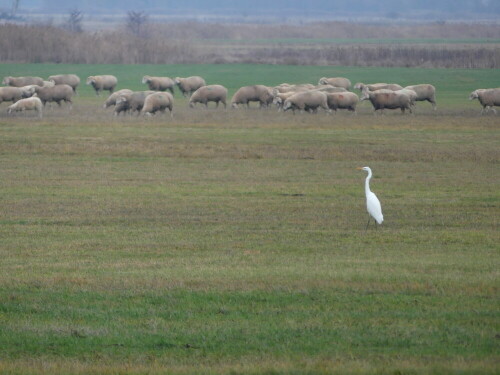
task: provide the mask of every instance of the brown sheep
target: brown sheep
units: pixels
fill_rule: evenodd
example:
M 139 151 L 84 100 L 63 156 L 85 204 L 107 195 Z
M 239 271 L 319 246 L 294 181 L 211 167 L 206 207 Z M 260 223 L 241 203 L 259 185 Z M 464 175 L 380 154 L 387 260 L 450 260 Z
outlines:
M 155 92 L 155 93 L 148 95 L 145 99 L 143 107 L 141 111 L 143 114 L 150 115 L 154 114 L 158 111 L 164 113 L 166 109 L 169 109 L 171 118 L 173 115 L 173 105 L 174 99 L 171 93 L 165 92 Z
M 112 94 L 117 84 L 117 78 L 112 75 L 102 75 L 98 76 L 89 76 L 86 81 L 86 85 L 92 85 L 98 97 L 100 95 L 100 91 L 104 90 L 108 90 Z
M 337 109 L 346 109 L 355 113 L 356 115 L 356 107 L 359 100 L 358 96 L 354 93 L 345 91 L 347 92 L 327 93 L 327 99 L 328 107 L 332 110 L 337 111 Z
M 286 111 L 292 109 L 294 115 L 296 109 L 300 110 L 301 112 L 305 110 L 309 112 L 315 111 L 320 107 L 324 109 L 325 111 L 330 112 L 327 101 L 327 94 L 323 92 L 317 91 L 307 91 L 305 92 L 299 92 L 293 95 L 286 99 L 283 105 L 283 110 Z
M 431 103 L 434 111 L 435 109 L 436 111 L 436 101 L 435 96 L 436 90 L 434 86 L 430 84 L 420 84 L 416 85 L 407 86 L 403 89 L 408 89 L 413 90 L 416 94 L 417 96 L 416 101 L 427 101 Z
M 0 87 L 0 103 L 4 102 L 5 101 L 10 101 L 13 103 L 25 97 L 25 93 L 26 91 L 21 88 L 17 87 Z
M 221 85 L 209 85 L 201 87 L 192 94 L 189 101 L 189 105 L 192 109 L 196 103 L 200 103 L 204 104 L 208 109 L 208 102 L 216 102 L 216 109 L 219 105 L 219 101 L 224 104 L 224 108 L 226 108 L 227 89 Z
M 34 96 L 39 97 L 44 107 L 46 103 L 56 102 L 60 107 L 62 101 L 70 104 L 70 110 L 72 107 L 72 98 L 74 94 L 73 88 L 71 86 L 64 84 L 60 85 L 56 85 L 52 87 L 43 87 L 35 86 L 35 92 Z
M 116 100 L 117 100 L 119 96 L 126 94 L 130 94 L 134 91 L 127 89 L 121 89 L 123 90 L 119 90 L 111 94 L 107 99 L 103 105 L 103 108 L 108 108 L 108 107 L 116 105 Z
M 42 78 L 38 77 L 14 77 L 8 76 L 3 79 L 3 80 L 2 84 L 15 87 L 21 87 L 29 85 L 34 85 L 43 86 L 44 82 Z
M 197 76 L 193 76 L 185 78 L 176 77 L 174 81 L 177 86 L 178 86 L 184 97 L 188 96 L 195 92 L 195 91 L 201 87 L 206 85 L 206 84 L 205 80 L 201 77 Z
M 168 77 L 153 77 L 146 75 L 142 78 L 142 83 L 148 85 L 149 89 L 149 90 L 156 91 L 164 91 L 169 90 L 172 94 L 173 96 L 174 92 L 175 81 Z
M 250 86 L 246 86 L 242 87 L 236 91 L 231 100 L 231 106 L 237 109 L 239 104 L 246 104 L 248 109 L 251 102 L 259 102 L 260 108 L 268 106 L 273 100 L 272 90 L 268 87 L 263 85 L 254 85 Z
M 374 91 L 364 90 L 360 99 L 362 101 L 366 100 L 370 100 L 374 108 L 374 114 L 379 110 L 383 111 L 385 109 L 400 109 L 404 115 L 405 110 L 409 110 L 410 113 L 412 113 L 411 106 L 411 99 L 407 94 L 386 89 L 382 89 Z
M 331 77 L 333 78 L 321 77 L 318 83 L 320 85 L 330 85 L 343 88 L 347 90 L 351 87 L 351 82 L 349 79 L 342 77 Z
M 21 99 L 8 107 L 8 112 L 9 114 L 13 112 L 22 111 L 34 110 L 37 111 L 39 117 L 42 118 L 42 108 L 43 106 L 41 100 L 37 97 L 31 97 L 29 98 Z
M 71 86 L 75 94 L 77 88 L 80 83 L 80 79 L 77 75 L 73 74 L 61 74 L 59 75 L 53 75 L 48 77 L 48 80 L 56 85 L 65 84 Z
M 483 107 L 481 111 L 481 115 L 485 113 L 490 109 L 496 114 L 497 113 L 494 106 L 500 106 L 500 88 L 493 88 L 491 89 L 479 89 L 472 92 L 469 97 L 470 100 L 478 99 L 480 103 Z

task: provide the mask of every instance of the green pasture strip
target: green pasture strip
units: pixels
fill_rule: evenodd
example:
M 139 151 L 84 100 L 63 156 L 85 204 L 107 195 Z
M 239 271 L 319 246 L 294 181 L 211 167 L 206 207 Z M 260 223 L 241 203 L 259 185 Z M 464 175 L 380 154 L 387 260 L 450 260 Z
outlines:
M 433 45 L 440 44 L 470 44 L 474 45 L 481 44 L 500 44 L 500 39 L 492 38 L 403 38 L 319 38 L 272 38 L 268 39 L 247 39 L 243 40 L 225 39 L 201 39 L 196 41 L 202 43 L 212 43 L 236 45 L 247 45 L 264 44 L 262 45 L 277 44 L 291 45 L 300 44 L 308 45 L 323 44 L 396 44 L 400 45 L 429 44 Z
M 203 76 L 209 84 L 221 84 L 228 88 L 230 97 L 241 86 L 256 84 L 272 86 L 285 82 L 292 83 L 311 83 L 316 84 L 321 77 L 343 76 L 349 78 L 353 85 L 357 82 L 371 83 L 380 82 L 395 82 L 403 86 L 424 83 L 436 85 L 438 106 L 444 105 L 456 108 L 477 107 L 477 102 L 471 103 L 467 100 L 470 92 L 478 88 L 498 87 L 500 80 L 500 70 L 478 69 L 440 69 L 406 68 L 350 67 L 326 66 L 289 66 L 238 64 L 190 65 L 186 64 L 174 65 L 92 65 L 82 64 L 78 65 L 60 64 L 0 64 L 0 77 L 33 75 L 45 78 L 52 74 L 71 73 L 79 75 L 82 80 L 79 90 L 80 96 L 75 98 L 76 103 L 81 98 L 95 98 L 94 90 L 85 84 L 85 80 L 89 75 L 114 74 L 118 79 L 117 89 L 129 88 L 135 90 L 148 89 L 141 82 L 143 75 L 182 77 L 197 75 Z M 177 89 L 175 98 L 181 97 Z M 102 100 L 108 95 L 105 91 Z
M 174 373 L 381 374 L 390 373 L 433 374 L 493 374 L 498 372 L 498 266 L 499 153 L 497 116 L 427 114 L 413 116 L 292 115 L 254 109 L 234 111 L 179 108 L 174 117 L 114 118 L 89 94 L 82 93 L 71 113 L 66 109 L 47 109 L 43 120 L 0 113 L 0 372 L 16 374 L 113 373 Z M 371 187 L 381 200 L 385 218 L 383 226 L 365 231 L 364 173 L 354 168 L 368 164 L 375 170 Z

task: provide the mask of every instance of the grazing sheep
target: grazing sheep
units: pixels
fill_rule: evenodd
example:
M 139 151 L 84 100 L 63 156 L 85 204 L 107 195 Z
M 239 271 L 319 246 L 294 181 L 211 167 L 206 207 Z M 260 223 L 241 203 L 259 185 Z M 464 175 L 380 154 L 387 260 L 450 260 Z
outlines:
M 378 83 L 374 84 L 368 84 L 366 85 L 362 83 L 355 83 L 357 84 L 353 87 L 362 91 L 363 91 L 367 89 L 370 91 L 374 91 L 384 89 L 390 90 L 394 91 L 402 89 L 403 87 L 397 84 Z
M 8 76 L 3 79 L 3 80 L 2 84 L 15 87 L 21 87 L 29 85 L 34 85 L 43 86 L 43 79 L 39 77 L 30 77 L 32 76 L 24 77 L 14 77 Z
M 195 92 L 195 91 L 201 87 L 206 85 L 206 84 L 205 80 L 201 77 L 197 76 L 193 76 L 185 78 L 176 77 L 174 81 L 177 86 L 178 86 L 184 97 L 188 96 Z
M 434 86 L 430 84 L 420 84 L 416 85 L 407 86 L 403 89 L 408 89 L 413 90 L 416 94 L 417 96 L 416 101 L 427 101 L 431 103 L 433 107 L 434 110 L 436 110 L 436 105 L 435 94 L 436 90 Z
M 189 101 L 189 105 L 192 109 L 196 103 L 200 103 L 204 104 L 208 109 L 208 102 L 216 102 L 216 109 L 219 105 L 219 101 L 224 104 L 224 108 L 226 108 L 227 89 L 221 85 L 209 85 L 201 87 L 194 92 L 191 96 Z
M 7 110 L 9 114 L 13 112 L 33 110 L 37 111 L 39 117 L 42 118 L 42 108 L 43 106 L 41 100 L 37 97 L 31 97 L 29 98 L 21 99 L 15 103 L 9 106 Z
M 108 107 L 116 105 L 116 100 L 117 100 L 119 96 L 126 94 L 130 94 L 134 91 L 127 89 L 122 89 L 111 94 L 107 99 L 103 105 L 103 108 L 108 108 Z
M 398 93 L 402 93 L 407 95 L 410 99 L 410 104 L 412 107 L 415 106 L 418 96 L 416 92 L 414 90 L 406 88 L 404 88 L 400 90 L 394 90 L 394 92 Z
M 318 82 L 319 85 L 330 85 L 343 88 L 347 90 L 351 87 L 351 82 L 349 79 L 342 77 L 331 77 L 333 78 L 322 77 Z
M 122 112 L 128 112 L 133 113 L 131 112 L 137 111 L 138 116 L 144 105 L 146 97 L 156 92 L 154 91 L 140 91 L 138 92 L 134 92 L 127 94 L 123 94 L 116 99 L 116 103 L 115 108 L 114 115 L 117 116 Z
M 13 103 L 23 98 L 26 92 L 23 88 L 17 87 L 0 87 L 0 103 L 4 102 L 5 101 L 10 101 Z
M 39 97 L 44 107 L 46 103 L 56 102 L 60 107 L 62 101 L 70 104 L 70 110 L 72 107 L 72 98 L 74 94 L 73 88 L 71 86 L 64 84 L 60 85 L 56 85 L 52 87 L 43 87 L 35 86 L 35 92 L 34 96 Z
M 274 104 L 275 104 L 278 109 L 278 112 L 282 110 L 283 109 L 283 105 L 286 99 L 291 96 L 297 93 L 295 92 L 288 92 L 284 93 L 278 93 L 274 96 L 273 103 Z
M 105 90 L 109 90 L 110 94 L 112 94 L 117 84 L 117 78 L 112 75 L 101 75 L 97 76 L 89 76 L 86 81 L 86 85 L 92 85 L 98 97 L 100 95 L 100 91 Z
M 145 99 L 143 107 L 141 111 L 144 114 L 148 115 L 152 115 L 159 111 L 164 113 L 166 109 L 169 109 L 171 118 L 173 115 L 173 103 L 174 99 L 171 93 L 165 92 L 155 92 L 155 93 L 148 95 Z
M 146 75 L 142 78 L 142 83 L 148 85 L 149 89 L 149 90 L 156 91 L 164 91 L 169 90 L 172 94 L 173 96 L 174 92 L 175 81 L 168 77 L 153 77 Z
M 362 101 L 366 100 L 370 100 L 374 108 L 374 114 L 379 110 L 383 111 L 385 109 L 401 109 L 402 113 L 405 113 L 405 110 L 409 110 L 410 113 L 412 113 L 411 106 L 411 101 L 410 97 L 406 94 L 402 92 L 396 92 L 391 90 L 385 89 L 374 91 L 364 90 L 360 99 Z
M 239 104 L 246 104 L 248 109 L 251 102 L 259 102 L 260 108 L 268 106 L 273 100 L 272 90 L 268 87 L 263 85 L 254 85 L 250 86 L 246 86 L 242 87 L 236 91 L 231 100 L 231 106 L 237 109 Z
M 283 105 L 283 110 L 286 111 L 291 109 L 295 115 L 295 110 L 297 109 L 301 111 L 305 110 L 310 112 L 315 111 L 320 107 L 324 109 L 325 111 L 330 112 L 327 101 L 327 94 L 323 92 L 317 91 L 308 91 L 304 92 L 298 92 L 286 99 Z
M 500 88 L 493 88 L 491 89 L 478 89 L 472 92 L 469 97 L 470 100 L 478 99 L 480 103 L 483 107 L 481 111 L 481 115 L 485 113 L 490 109 L 496 114 L 497 113 L 494 106 L 500 106 Z
M 75 94 L 77 88 L 80 83 L 80 79 L 77 75 L 73 74 L 61 74 L 59 75 L 53 75 L 48 77 L 48 80 L 56 85 L 65 84 L 71 86 Z
M 332 110 L 337 111 L 337 109 L 346 109 L 355 113 L 356 115 L 356 107 L 359 100 L 358 96 L 354 93 L 346 91 L 347 92 L 327 93 L 327 99 L 328 107 Z

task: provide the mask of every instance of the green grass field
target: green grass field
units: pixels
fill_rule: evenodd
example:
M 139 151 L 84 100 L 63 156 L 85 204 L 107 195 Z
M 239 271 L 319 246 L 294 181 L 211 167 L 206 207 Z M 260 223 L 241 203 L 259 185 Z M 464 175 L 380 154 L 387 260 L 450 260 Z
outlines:
M 83 86 L 71 112 L 66 108 L 46 109 L 42 121 L 31 114 L 6 115 L 6 103 L 0 104 L 0 374 L 496 374 L 500 371 L 499 254 L 499 117 L 492 114 L 479 117 L 480 105 L 466 99 L 473 88 L 497 86 L 499 71 L 227 65 L 161 66 L 11 65 L 0 65 L 0 76 L 73 72 L 81 75 L 116 73 L 122 88 L 140 89 L 142 74 L 182 76 L 201 74 L 210 83 L 223 83 L 233 92 L 242 84 L 317 81 L 321 76 L 344 75 L 354 81 L 430 82 L 438 88 L 438 110 L 435 114 L 428 104 L 419 104 L 414 117 L 392 113 L 375 117 L 365 102 L 356 117 L 345 113 L 292 116 L 271 110 L 188 109 L 176 93 L 175 117 L 116 117 L 100 107 L 105 98 L 95 98 L 89 87 Z M 375 171 L 371 186 L 381 201 L 386 221 L 380 228 L 365 228 L 364 172 L 354 169 L 367 164 Z

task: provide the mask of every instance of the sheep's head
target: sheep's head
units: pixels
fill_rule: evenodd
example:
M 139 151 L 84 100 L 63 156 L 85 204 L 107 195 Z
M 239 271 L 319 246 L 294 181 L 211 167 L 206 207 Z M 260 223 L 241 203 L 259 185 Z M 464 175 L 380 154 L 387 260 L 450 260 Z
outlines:
M 234 102 L 231 104 L 231 106 L 232 108 L 237 109 L 238 108 L 238 104 Z
M 175 84 L 178 85 L 181 83 L 181 78 L 177 77 L 174 79 Z
M 126 97 L 122 96 L 118 97 L 116 101 L 116 105 L 122 104 L 123 103 L 127 103 L 128 99 Z
M 479 94 L 478 91 L 480 90 L 476 90 L 474 91 L 470 94 L 469 99 L 470 100 L 478 99 L 479 95 L 477 94 Z
M 7 85 L 11 84 L 10 83 L 11 77 L 7 76 L 9 77 L 5 77 L 2 82 L 2 84 Z
M 282 98 L 279 97 L 279 96 L 275 96 L 273 100 L 273 104 L 274 104 L 279 107 L 280 106 L 281 106 L 283 102 Z
M 150 82 L 151 81 L 151 77 L 147 75 L 143 77 L 142 80 L 142 84 L 146 84 Z
M 360 83 L 356 83 L 354 86 L 354 89 L 357 89 L 362 90 L 365 85 L 364 84 L 359 82 Z
M 369 99 L 369 90 L 363 90 L 361 95 L 360 97 L 360 101 L 363 101 Z
M 328 84 L 327 78 L 325 77 L 324 77 L 320 79 L 318 83 L 320 85 L 324 85 Z
M 292 108 L 292 104 L 290 100 L 285 100 L 283 107 L 283 110 L 286 111 Z
M 95 77 L 93 76 L 89 76 L 86 81 L 87 86 L 88 85 L 92 85 L 91 84 L 95 83 Z

